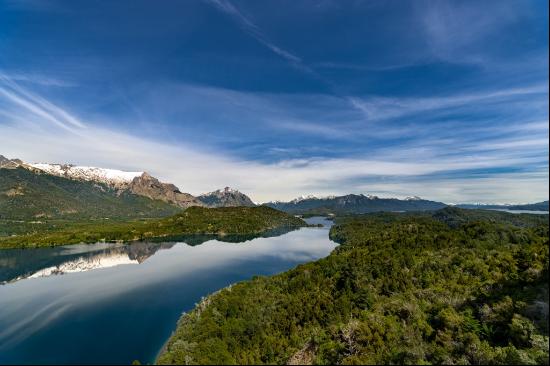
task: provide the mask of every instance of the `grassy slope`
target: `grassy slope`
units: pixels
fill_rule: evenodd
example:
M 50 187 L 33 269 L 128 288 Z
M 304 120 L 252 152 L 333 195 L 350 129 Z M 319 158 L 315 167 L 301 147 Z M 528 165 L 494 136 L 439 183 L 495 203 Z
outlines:
M 341 220 L 331 231 L 331 236 L 342 244 L 328 257 L 273 277 L 259 277 L 235 285 L 210 296 L 181 320 L 158 363 L 241 364 L 268 363 L 285 364 L 291 357 L 319 364 L 412 363 L 548 363 L 548 217 L 524 217 L 445 208 L 433 215 L 375 214 Z
M 84 242 L 111 241 L 129 241 L 153 238 L 164 238 L 183 235 L 200 234 L 228 235 L 235 234 L 255 234 L 280 227 L 297 227 L 306 225 L 304 221 L 288 214 L 266 207 L 253 207 L 209 208 L 192 207 L 179 214 L 165 218 L 144 220 L 110 222 L 106 220 L 49 224 L 44 227 L 37 224 L 33 226 L 35 231 L 25 234 L 0 238 L 0 248 L 31 247 L 58 245 Z
M 161 201 L 154 200 L 125 192 L 121 193 L 105 185 L 68 179 L 47 174 L 35 173 L 23 168 L 15 169 L 0 169 L 0 219 L 18 219 L 22 220 L 47 218 L 52 219 L 79 219 L 102 218 L 106 217 L 117 218 L 160 217 L 171 215 L 181 211 L 180 208 Z

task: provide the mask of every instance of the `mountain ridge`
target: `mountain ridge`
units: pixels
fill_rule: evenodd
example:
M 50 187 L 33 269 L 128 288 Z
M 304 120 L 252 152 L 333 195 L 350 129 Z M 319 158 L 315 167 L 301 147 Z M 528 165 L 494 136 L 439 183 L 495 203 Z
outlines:
M 297 214 L 321 214 L 356 213 L 364 213 L 382 211 L 419 211 L 439 209 L 448 206 L 441 202 L 426 200 L 416 196 L 400 200 L 396 198 L 380 198 L 373 195 L 353 194 L 338 196 L 331 196 L 320 198 L 313 196 L 303 196 L 288 202 L 282 202 L 278 201 L 265 203 L 264 205 L 290 213 Z
M 19 159 L 8 159 L 0 154 L 0 168 L 14 169 L 20 167 L 35 173 L 38 171 L 55 176 L 77 181 L 88 182 L 103 184 L 117 191 L 117 195 L 127 192 L 154 200 L 159 200 L 183 208 L 194 206 L 205 206 L 202 202 L 198 200 L 191 194 L 182 192 L 174 184 L 161 182 L 156 178 L 144 171 L 125 171 L 114 169 L 85 166 L 80 166 L 69 164 L 27 163 Z
M 76 180 L 49 174 L 41 171 L 33 171 L 20 166 L 12 168 L 0 168 L 0 219 L 21 219 L 54 218 L 72 219 L 152 217 L 160 217 L 178 213 L 182 208 L 168 203 L 134 194 L 126 190 L 122 191 L 101 183 Z
M 151 199 L 161 201 L 184 209 L 192 206 L 215 207 L 258 206 L 247 195 L 235 189 L 228 187 L 196 196 L 183 192 L 175 184 L 162 182 L 145 171 L 127 171 L 105 168 L 67 164 L 27 163 L 19 159 L 8 159 L 0 154 L 0 168 L 7 169 L 23 168 L 34 173 L 40 172 L 76 181 L 95 183 L 105 185 L 108 189 L 112 189 L 119 195 L 126 192 Z M 472 209 L 496 209 L 548 211 L 548 201 L 525 204 L 446 204 L 442 202 L 423 199 L 417 196 L 409 196 L 403 199 L 393 198 L 381 198 L 375 195 L 367 194 L 346 194 L 348 195 L 319 197 L 312 195 L 304 195 L 288 201 L 272 201 L 260 204 L 294 214 L 322 214 L 364 213 L 382 211 L 421 211 L 438 209 L 448 206 Z M 21 185 L 15 185 L 4 190 L 4 194 L 14 197 L 22 194 Z

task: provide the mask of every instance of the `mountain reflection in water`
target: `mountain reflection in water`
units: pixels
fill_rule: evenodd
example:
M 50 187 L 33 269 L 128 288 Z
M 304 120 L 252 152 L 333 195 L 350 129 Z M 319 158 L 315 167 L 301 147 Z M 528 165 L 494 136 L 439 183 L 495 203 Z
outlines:
M 169 238 L 163 237 L 161 242 L 135 242 L 127 244 L 100 243 L 90 244 L 81 244 L 53 247 L 49 247 L 30 249 L 18 249 L 0 250 L 0 284 L 5 284 L 28 278 L 44 277 L 111 267 L 127 264 L 140 264 L 160 250 L 172 248 L 176 242 L 183 242 L 189 245 L 199 245 L 210 240 L 232 243 L 239 243 L 262 237 L 266 238 L 279 236 L 294 230 L 290 228 L 279 228 L 266 231 L 258 234 L 217 236 L 218 235 L 196 235 L 174 236 Z

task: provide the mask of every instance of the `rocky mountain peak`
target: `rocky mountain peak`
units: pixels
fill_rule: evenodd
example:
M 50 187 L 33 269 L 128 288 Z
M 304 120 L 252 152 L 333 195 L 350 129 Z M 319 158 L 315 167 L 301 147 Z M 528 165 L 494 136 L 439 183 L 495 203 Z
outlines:
M 199 200 L 209 207 L 224 207 L 247 206 L 251 207 L 255 206 L 254 202 L 247 196 L 239 191 L 230 187 L 226 187 L 221 189 L 198 196 Z
M 0 168 L 6 168 L 11 169 L 16 168 L 24 164 L 24 162 L 22 160 L 18 159 L 9 159 L 2 155 L 0 155 Z
M 129 191 L 135 194 L 175 204 L 183 208 L 186 208 L 192 206 L 203 206 L 205 205 L 190 194 L 181 192 L 178 187 L 170 183 L 163 183 L 146 172 L 143 172 L 140 176 L 134 177 L 128 187 Z

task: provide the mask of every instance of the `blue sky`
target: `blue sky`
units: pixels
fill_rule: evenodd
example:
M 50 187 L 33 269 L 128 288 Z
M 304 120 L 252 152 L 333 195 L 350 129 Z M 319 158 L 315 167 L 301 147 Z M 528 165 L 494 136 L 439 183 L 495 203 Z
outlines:
M 547 1 L 198 1 L 92 1 L 0 1 L 0 154 L 35 162 L 63 162 L 149 172 L 195 194 L 231 185 L 251 195 L 254 200 L 288 199 L 304 194 L 366 193 L 400 197 L 412 195 L 449 202 L 527 202 L 548 199 L 548 7 Z

